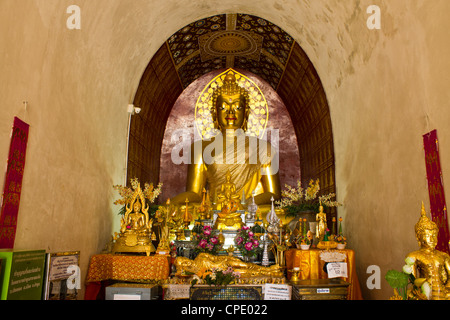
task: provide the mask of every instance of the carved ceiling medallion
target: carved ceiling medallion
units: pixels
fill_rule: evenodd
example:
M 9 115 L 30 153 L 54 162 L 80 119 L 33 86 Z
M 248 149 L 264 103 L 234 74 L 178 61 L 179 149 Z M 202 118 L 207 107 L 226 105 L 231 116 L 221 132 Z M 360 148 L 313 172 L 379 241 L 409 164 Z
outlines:
M 199 43 L 201 59 L 203 62 L 217 57 L 230 56 L 242 56 L 254 60 L 259 61 L 263 41 L 263 37 L 252 32 L 249 32 L 237 30 L 232 30 L 230 31 L 222 31 L 212 32 L 199 37 Z

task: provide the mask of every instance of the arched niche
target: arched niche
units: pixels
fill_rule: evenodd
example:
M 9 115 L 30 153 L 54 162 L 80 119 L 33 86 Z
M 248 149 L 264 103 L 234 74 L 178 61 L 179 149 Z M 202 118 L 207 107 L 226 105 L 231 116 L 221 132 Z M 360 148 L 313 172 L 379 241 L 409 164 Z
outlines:
M 195 21 L 179 30 L 166 41 L 155 54 L 144 71 L 133 102 L 138 107 L 142 109 L 141 113 L 135 115 L 131 118 L 128 157 L 127 174 L 128 180 L 136 176 L 141 181 L 157 183 L 160 177 L 163 141 L 167 122 L 175 103 L 184 90 L 198 78 L 214 70 L 230 67 L 249 71 L 268 83 L 277 93 L 286 107 L 291 119 L 299 153 L 298 164 L 300 168 L 302 185 L 306 186 L 311 179 L 320 179 L 321 193 L 336 192 L 333 134 L 329 107 L 326 95 L 320 79 L 312 63 L 297 42 L 279 27 L 262 18 L 244 14 L 221 14 Z M 233 37 L 226 43 L 238 43 L 239 32 L 253 32 L 261 37 L 258 57 L 240 56 L 238 52 L 234 55 L 217 56 L 206 60 L 202 54 L 205 50 L 201 45 L 199 36 L 220 31 L 222 38 L 228 36 Z M 190 47 L 185 46 L 188 41 L 192 43 Z M 336 216 L 334 210 L 331 215 Z M 245 51 L 241 46 L 239 50 Z

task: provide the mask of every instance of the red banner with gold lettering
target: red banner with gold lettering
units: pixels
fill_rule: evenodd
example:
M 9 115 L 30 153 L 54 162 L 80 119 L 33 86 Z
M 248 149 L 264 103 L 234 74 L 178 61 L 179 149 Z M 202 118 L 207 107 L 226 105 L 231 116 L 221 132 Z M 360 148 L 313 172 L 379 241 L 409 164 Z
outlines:
M 5 249 L 12 249 L 14 244 L 19 206 L 25 162 L 26 150 L 28 138 L 29 125 L 15 116 L 11 137 L 10 147 L 5 178 L 4 191 L 3 191 L 1 212 L 0 217 L 0 248 Z
M 430 204 L 431 218 L 439 227 L 437 250 L 450 253 L 449 246 L 449 241 L 450 237 L 449 228 L 447 217 L 447 213 L 442 174 L 440 161 L 437 131 L 433 130 L 423 136 L 427 176 Z

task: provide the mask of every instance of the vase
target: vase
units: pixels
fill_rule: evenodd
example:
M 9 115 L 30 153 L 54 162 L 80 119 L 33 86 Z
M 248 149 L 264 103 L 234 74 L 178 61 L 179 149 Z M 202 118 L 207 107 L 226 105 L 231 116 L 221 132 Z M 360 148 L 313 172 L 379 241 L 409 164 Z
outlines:
M 301 244 L 300 246 L 301 250 L 309 250 L 310 246 L 311 245 Z
M 337 249 L 340 250 L 341 250 L 345 249 L 346 245 L 347 244 L 338 243 L 337 245 Z

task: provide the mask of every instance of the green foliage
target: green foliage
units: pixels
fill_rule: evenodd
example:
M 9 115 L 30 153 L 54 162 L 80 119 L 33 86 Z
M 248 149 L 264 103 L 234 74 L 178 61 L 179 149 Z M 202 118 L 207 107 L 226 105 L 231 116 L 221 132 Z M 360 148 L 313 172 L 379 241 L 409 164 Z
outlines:
M 386 273 L 385 278 L 387 282 L 388 282 L 391 287 L 395 289 L 404 288 L 408 285 L 409 281 L 409 275 L 399 271 L 395 270 L 390 270 Z

